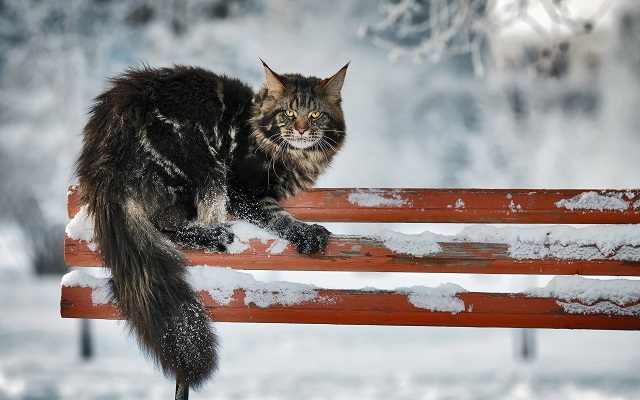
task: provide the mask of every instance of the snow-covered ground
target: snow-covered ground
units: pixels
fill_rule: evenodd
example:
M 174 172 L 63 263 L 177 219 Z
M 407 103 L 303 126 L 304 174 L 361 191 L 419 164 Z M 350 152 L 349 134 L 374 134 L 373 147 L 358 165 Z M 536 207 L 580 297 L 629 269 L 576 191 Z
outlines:
M 190 394 L 193 399 L 512 399 L 569 400 L 640 399 L 640 337 L 637 332 L 575 331 L 537 330 L 537 359 L 525 364 L 513 355 L 519 336 L 519 330 L 409 327 L 370 327 L 238 324 L 218 323 L 217 329 L 223 340 L 221 371 L 203 390 Z M 90 362 L 79 357 L 79 321 L 59 319 L 59 278 L 36 279 L 24 277 L 9 279 L 3 276 L 0 288 L 0 399 L 150 399 L 171 398 L 174 384 L 167 380 L 144 359 L 120 322 L 96 321 L 92 325 L 96 355 Z

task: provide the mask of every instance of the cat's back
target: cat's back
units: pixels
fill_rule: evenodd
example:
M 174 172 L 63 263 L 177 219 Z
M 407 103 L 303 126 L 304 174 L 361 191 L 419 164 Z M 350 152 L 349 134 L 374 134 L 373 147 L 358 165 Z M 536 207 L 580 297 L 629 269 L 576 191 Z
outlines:
M 130 180 L 138 176 L 142 181 L 148 177 L 165 175 L 193 180 L 208 173 L 204 165 L 218 165 L 214 157 L 225 157 L 233 147 L 231 142 L 247 135 L 253 96 L 252 88 L 237 79 L 226 77 L 198 67 L 176 66 L 171 68 L 150 68 L 130 69 L 110 81 L 110 87 L 96 98 L 84 131 L 84 143 L 77 165 L 77 171 L 80 178 L 92 176 L 96 179 L 121 177 Z M 230 132 L 239 132 L 233 139 Z
M 254 94 L 249 86 L 237 79 L 218 74 L 200 67 L 178 65 L 171 68 L 148 68 L 130 69 L 110 81 L 111 87 L 96 99 L 95 111 L 112 112 L 123 115 L 135 108 L 135 114 L 146 113 L 167 115 L 181 120 L 206 121 L 221 119 L 224 113 L 242 111 L 251 104 Z

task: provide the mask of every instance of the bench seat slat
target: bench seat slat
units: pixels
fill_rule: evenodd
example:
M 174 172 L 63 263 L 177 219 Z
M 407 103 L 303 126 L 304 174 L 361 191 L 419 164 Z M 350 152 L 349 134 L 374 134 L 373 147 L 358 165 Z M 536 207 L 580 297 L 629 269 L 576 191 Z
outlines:
M 600 260 L 544 259 L 517 259 L 510 256 L 507 244 L 495 243 L 449 242 L 439 243 L 443 251 L 436 254 L 420 257 L 397 253 L 389 249 L 379 240 L 368 237 L 350 236 L 340 236 L 331 239 L 327 248 L 323 254 L 308 256 L 299 255 L 289 246 L 280 253 L 271 253 L 269 250 L 275 241 L 250 240 L 248 249 L 242 252 L 233 254 L 218 254 L 195 250 L 185 250 L 189 265 L 208 265 L 253 270 L 330 271 L 373 272 L 473 273 L 494 274 L 508 274 L 585 275 L 640 276 L 640 261 L 626 260 L 617 260 L 614 253 Z M 68 266 L 101 266 L 100 252 L 89 249 L 88 243 L 66 237 L 65 243 L 65 258 Z
M 640 190 L 617 190 L 595 191 L 584 190 L 506 189 L 375 189 L 339 188 L 333 189 L 314 189 L 282 202 L 286 210 L 300 220 L 321 222 L 377 222 L 452 223 L 589 224 L 595 223 L 618 224 L 640 223 Z M 68 213 L 71 218 L 78 212 L 80 206 L 77 188 L 72 186 L 68 193 Z M 589 195 L 592 201 L 580 200 L 584 195 Z
M 467 292 L 456 295 L 464 304 L 464 310 L 455 313 L 435 311 L 416 307 L 409 302 L 407 295 L 389 291 L 319 290 L 317 299 L 299 304 L 289 305 L 275 304 L 263 309 L 253 304 L 245 305 L 245 292 L 236 289 L 229 305 L 219 306 L 205 290 L 199 293 L 213 320 L 219 322 L 284 323 L 365 325 L 430 326 L 469 327 L 492 327 L 636 330 L 640 329 L 640 319 L 639 315 L 573 314 L 564 310 L 562 299 L 534 297 L 522 294 Z M 116 307 L 113 303 L 95 305 L 92 302 L 92 288 L 62 286 L 61 315 L 66 318 L 121 319 Z M 631 304 L 626 307 L 639 308 L 639 304 Z

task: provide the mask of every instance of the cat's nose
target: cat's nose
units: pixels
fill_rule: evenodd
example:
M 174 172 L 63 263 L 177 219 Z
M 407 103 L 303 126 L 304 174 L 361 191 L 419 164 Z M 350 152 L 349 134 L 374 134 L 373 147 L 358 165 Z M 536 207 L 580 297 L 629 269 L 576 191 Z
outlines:
M 296 128 L 297 130 L 300 134 L 305 134 L 303 133 L 307 130 L 304 128 Z

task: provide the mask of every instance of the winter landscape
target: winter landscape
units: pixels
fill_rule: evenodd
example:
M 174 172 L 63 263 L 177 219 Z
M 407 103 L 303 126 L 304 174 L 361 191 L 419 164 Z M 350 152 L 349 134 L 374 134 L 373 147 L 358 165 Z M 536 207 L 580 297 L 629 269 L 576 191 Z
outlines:
M 637 189 L 640 166 L 640 9 L 634 1 L 551 2 L 469 1 L 475 19 L 457 21 L 456 35 L 438 41 L 428 36 L 464 11 L 459 1 L 235 1 L 80 1 L 55 2 L 0 0 L 0 399 L 170 399 L 175 386 L 145 359 L 121 322 L 91 321 L 93 357 L 85 360 L 80 354 L 80 321 L 59 318 L 60 283 L 66 268 L 60 260 L 65 227 L 67 186 L 74 183 L 73 165 L 81 144 L 81 134 L 92 99 L 105 88 L 107 78 L 130 66 L 194 64 L 242 79 L 257 88 L 263 81 L 261 58 L 277 71 L 326 76 L 351 61 L 343 93 L 348 132 L 348 142 L 318 187 L 437 187 Z M 640 334 L 634 332 L 492 329 L 290 325 L 217 323 L 216 328 L 223 342 L 221 368 L 214 380 L 190 397 L 197 399 L 640 399 Z M 232 279 L 247 285 L 285 281 L 335 288 L 397 288 L 423 286 L 431 288 L 516 292 L 574 288 L 584 282 L 569 278 L 477 275 L 256 272 L 234 275 L 223 271 L 216 280 Z M 328 227 L 335 233 L 370 233 L 403 247 L 407 253 L 427 251 L 436 236 L 458 239 L 500 235 L 507 242 L 518 228 L 424 224 L 384 226 L 362 224 L 352 228 L 337 224 Z M 525 233 L 532 240 L 591 241 L 603 252 L 616 244 L 595 228 L 555 227 L 549 240 L 543 228 L 533 227 Z M 638 280 L 612 281 L 602 276 L 601 289 L 605 295 L 639 296 Z M 617 235 L 635 243 L 640 239 L 636 226 L 620 226 Z M 200 283 L 212 276 L 195 268 L 192 277 Z M 534 347 L 523 356 L 523 337 Z M 103 278 L 103 270 L 82 270 Z M 371 201 L 362 195 L 353 201 Z

